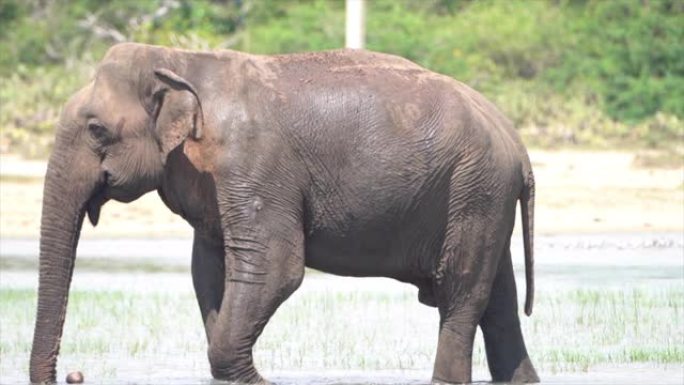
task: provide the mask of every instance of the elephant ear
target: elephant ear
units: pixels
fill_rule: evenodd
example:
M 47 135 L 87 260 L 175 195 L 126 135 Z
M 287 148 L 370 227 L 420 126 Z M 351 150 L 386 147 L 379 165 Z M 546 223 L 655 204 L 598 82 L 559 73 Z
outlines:
M 191 83 L 168 69 L 163 68 L 154 70 L 155 75 L 162 85 L 155 93 L 155 132 L 162 154 L 162 161 L 165 162 L 169 153 L 189 136 L 195 139 L 201 139 L 204 122 L 201 102 L 196 90 Z

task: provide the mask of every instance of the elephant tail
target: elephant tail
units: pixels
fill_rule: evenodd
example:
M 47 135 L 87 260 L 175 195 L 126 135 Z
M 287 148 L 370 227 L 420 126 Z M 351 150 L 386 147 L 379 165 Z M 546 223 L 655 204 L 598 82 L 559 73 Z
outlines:
M 524 184 L 520 198 L 521 206 L 521 212 L 523 232 L 523 241 L 525 261 L 526 294 L 525 301 L 525 313 L 527 316 L 531 315 L 534 301 L 534 257 L 533 253 L 534 235 L 534 209 L 535 187 L 534 176 L 530 167 L 525 179 Z

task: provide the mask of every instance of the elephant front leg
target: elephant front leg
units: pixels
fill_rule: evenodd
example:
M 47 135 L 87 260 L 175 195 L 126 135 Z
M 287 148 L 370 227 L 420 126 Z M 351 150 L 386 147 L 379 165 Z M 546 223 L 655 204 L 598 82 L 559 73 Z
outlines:
M 204 235 L 204 234 L 195 230 L 192 253 L 192 266 L 191 266 L 194 288 L 202 316 L 208 343 L 211 343 L 210 338 L 212 334 L 220 308 L 225 288 L 224 284 L 225 274 L 224 250 L 223 242 Z
M 233 227 L 225 241 L 226 259 L 225 292 L 215 327 L 210 338 L 209 357 L 213 376 L 217 379 L 241 383 L 261 383 L 265 382 L 254 367 L 252 355 L 252 348 L 269 319 L 283 301 L 299 287 L 304 275 L 303 236 L 301 226 L 283 225 L 276 229 L 268 230 L 260 226 L 245 228 Z

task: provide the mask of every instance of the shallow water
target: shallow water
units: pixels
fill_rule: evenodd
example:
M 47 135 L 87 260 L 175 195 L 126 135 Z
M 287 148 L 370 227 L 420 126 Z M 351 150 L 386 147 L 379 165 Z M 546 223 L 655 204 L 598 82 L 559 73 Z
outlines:
M 309 271 L 302 286 L 279 311 L 261 339 L 275 342 L 258 345 L 255 360 L 261 363 L 263 375 L 279 384 L 424 384 L 430 378 L 437 319 L 436 312 L 411 300 L 418 293 L 415 288 L 389 279 L 377 278 L 345 278 Z M 684 234 L 611 234 L 599 235 L 536 237 L 536 256 L 537 297 L 542 301 L 556 293 L 580 288 L 616 292 L 672 290 L 684 292 Z M 420 333 L 419 339 L 430 339 L 418 348 L 407 342 L 402 344 L 409 352 L 419 348 L 426 352 L 411 358 L 411 370 L 379 370 L 389 358 L 369 357 L 363 361 L 368 370 L 353 369 L 359 362 L 355 357 L 344 362 L 345 370 L 330 369 L 331 364 L 316 359 L 317 352 L 298 347 L 276 337 L 279 328 L 289 322 L 288 307 L 307 303 L 305 299 L 323 293 L 327 306 L 340 306 L 346 296 L 364 294 L 383 297 L 382 308 L 397 315 L 410 314 L 419 325 L 386 325 L 370 333 L 360 344 L 373 342 L 374 333 L 405 333 L 397 339 L 410 341 L 414 334 Z M 187 298 L 192 295 L 192 284 L 189 272 L 191 241 L 187 240 L 85 240 L 81 242 L 71 292 L 103 292 L 160 293 Z M 124 383 L 221 384 L 210 379 L 206 354 L 193 345 L 188 354 L 125 356 L 120 352 L 104 353 L 94 357 L 62 354 L 58 366 L 59 380 L 74 367 L 83 368 L 87 383 L 119 384 Z M 579 371 L 556 368 L 543 368 L 539 373 L 545 384 L 594 384 L 645 383 L 684 384 L 684 361 L 665 364 L 641 363 L 616 365 L 596 364 Z M 3 239 L 0 243 L 0 290 L 35 289 L 37 285 L 37 241 Z M 26 384 L 28 351 L 23 347 L 2 351 L 0 363 L 0 384 Z M 340 314 L 339 319 L 328 320 L 332 332 L 349 334 L 348 340 L 362 337 L 348 328 L 358 322 L 373 323 L 361 312 L 357 314 Z M 0 338 L 7 341 L 14 332 L 30 338 L 33 324 L 15 325 L 5 322 L 0 327 Z M 520 297 L 524 295 L 521 243 L 515 238 L 512 246 Z M 405 353 L 382 352 L 382 346 L 369 346 L 359 348 L 360 354 L 392 356 Z M 485 382 L 489 377 L 485 366 L 475 366 L 473 378 Z M 282 350 L 289 354 L 302 354 L 306 356 L 295 366 L 291 357 L 272 357 Z M 295 338 L 301 338 L 309 332 L 290 329 Z M 538 303 L 535 312 L 544 315 L 544 302 Z M 684 328 L 679 315 L 673 328 Z M 201 327 L 198 319 L 192 326 L 201 334 Z M 674 342 L 684 346 L 684 339 L 678 337 Z M 102 374 L 101 378 L 88 377 L 93 372 Z M 534 353 L 535 345 L 528 341 L 529 350 Z M 23 310 L 33 314 L 34 308 Z

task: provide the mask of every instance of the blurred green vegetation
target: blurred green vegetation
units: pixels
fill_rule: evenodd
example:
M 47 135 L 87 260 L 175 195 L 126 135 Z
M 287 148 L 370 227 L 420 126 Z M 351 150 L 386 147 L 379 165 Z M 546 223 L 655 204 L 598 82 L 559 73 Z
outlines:
M 397 54 L 469 84 L 489 97 L 513 120 L 528 144 L 544 147 L 575 146 L 603 148 L 624 147 L 665 151 L 672 154 L 680 165 L 684 138 L 684 0 L 550 0 L 546 1 L 470 0 L 367 0 L 367 49 Z M 30 156 L 44 156 L 61 104 L 91 76 L 95 64 L 110 45 L 124 40 L 196 49 L 232 49 L 265 54 L 340 48 L 344 43 L 344 0 L 110 0 L 0 0 L 0 104 L 1 151 L 21 152 Z

